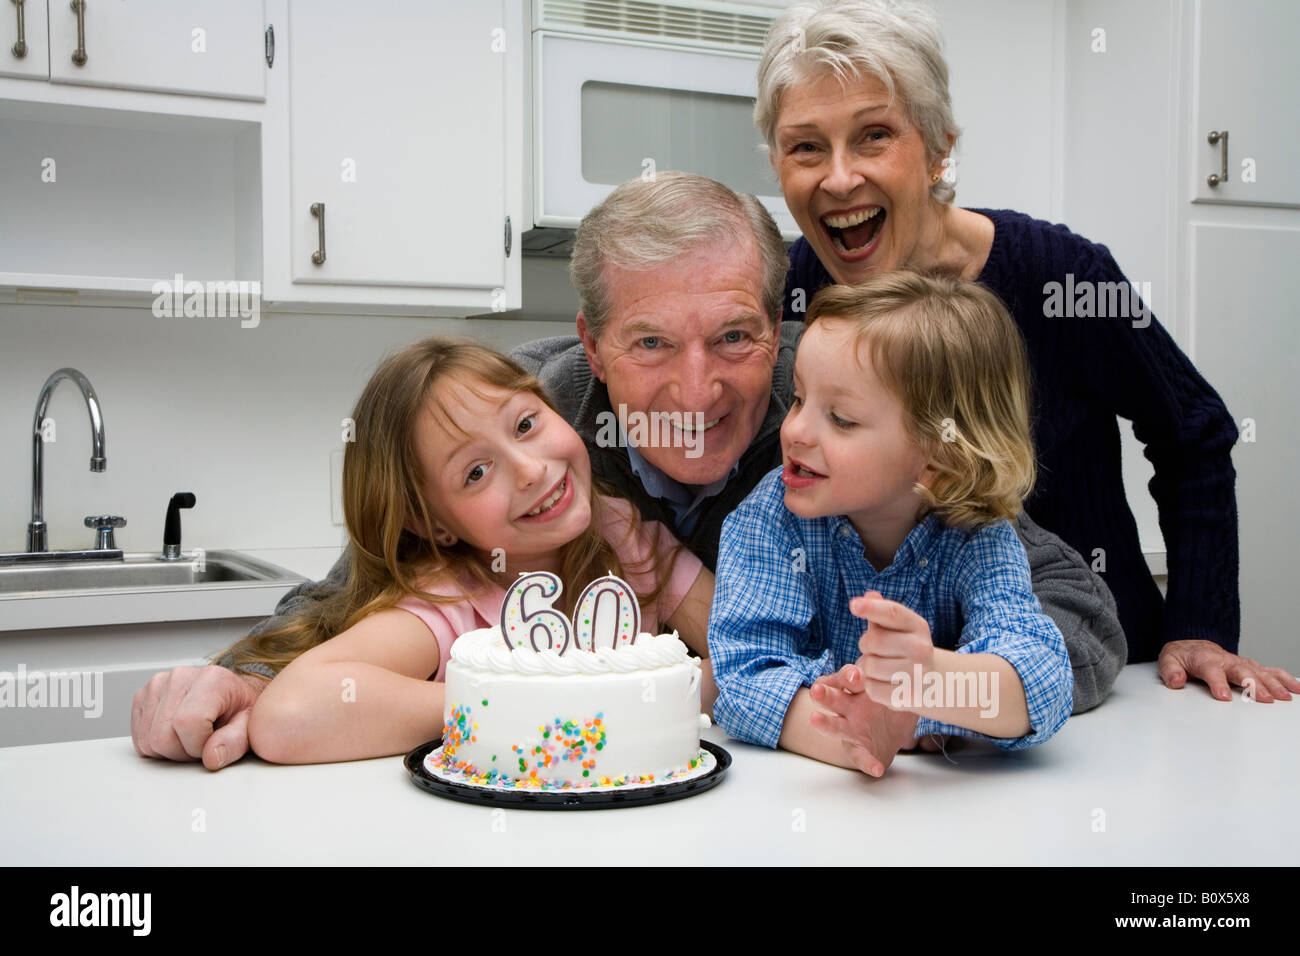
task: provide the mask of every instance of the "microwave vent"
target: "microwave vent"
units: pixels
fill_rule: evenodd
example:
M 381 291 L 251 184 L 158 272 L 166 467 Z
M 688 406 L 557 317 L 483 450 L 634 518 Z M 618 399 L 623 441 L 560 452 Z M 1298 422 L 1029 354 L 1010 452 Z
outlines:
M 654 42 L 706 47 L 759 55 L 775 13 L 739 4 L 716 3 L 687 6 L 631 0 L 539 0 L 540 14 L 535 24 L 536 29 L 549 29 Z

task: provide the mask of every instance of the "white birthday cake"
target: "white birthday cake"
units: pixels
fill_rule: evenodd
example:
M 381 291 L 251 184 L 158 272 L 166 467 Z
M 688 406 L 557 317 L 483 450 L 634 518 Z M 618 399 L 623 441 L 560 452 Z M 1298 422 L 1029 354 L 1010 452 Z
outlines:
M 639 609 L 628 611 L 635 598 L 623 600 L 612 618 L 601 595 L 578 602 L 573 623 L 554 610 L 524 612 L 525 592 L 544 576 L 555 583 L 543 596 L 553 599 L 561 591 L 555 576 L 538 573 L 520 578 L 502 610 L 502 626 L 471 631 L 455 640 L 446 672 L 443 745 L 429 757 L 429 768 L 441 777 L 475 785 L 548 790 L 636 786 L 671 782 L 703 771 L 712 758 L 700 748 L 700 664 L 676 635 L 638 633 Z M 602 578 L 587 589 L 612 581 L 626 588 L 617 578 Z

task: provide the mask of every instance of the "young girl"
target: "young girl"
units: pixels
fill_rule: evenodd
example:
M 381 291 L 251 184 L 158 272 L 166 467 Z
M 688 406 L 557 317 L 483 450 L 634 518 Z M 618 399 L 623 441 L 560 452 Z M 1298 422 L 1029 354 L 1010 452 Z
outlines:
M 566 614 L 586 583 L 613 570 L 637 590 L 647 630 L 676 628 L 687 645 L 705 657 L 707 612 L 713 576 L 658 523 L 641 522 L 629 503 L 595 492 L 586 445 L 552 408 L 537 381 L 505 357 L 473 342 L 430 338 L 404 349 L 384 362 L 366 386 L 353 413 L 356 440 L 346 447 L 343 470 L 343 501 L 353 563 L 344 591 L 320 601 L 277 631 L 250 636 L 233 646 L 234 666 L 257 661 L 282 670 L 259 697 L 249 720 L 250 746 L 262 758 L 281 763 L 337 761 L 401 753 L 437 736 L 442 725 L 444 676 L 453 640 L 469 630 L 496 625 L 506 588 L 522 571 L 551 571 L 562 579 Z M 701 684 L 706 708 L 712 701 L 712 683 Z
M 784 466 L 769 473 L 724 524 L 708 642 L 718 693 L 714 717 L 729 734 L 752 743 L 781 747 L 880 776 L 901 742 L 933 732 L 987 737 L 1006 750 L 1034 745 L 1052 737 L 1071 712 L 1073 676 L 1062 636 L 1032 593 L 1027 558 L 1011 524 L 1034 481 L 1026 359 L 1018 332 L 996 296 L 976 284 L 910 272 L 889 272 L 852 287 L 829 286 L 814 297 L 794 368 L 794 400 L 781 432 Z

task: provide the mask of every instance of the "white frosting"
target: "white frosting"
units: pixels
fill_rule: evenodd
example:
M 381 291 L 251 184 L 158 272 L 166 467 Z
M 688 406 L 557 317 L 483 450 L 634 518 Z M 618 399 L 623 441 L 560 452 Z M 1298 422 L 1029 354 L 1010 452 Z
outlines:
M 675 634 L 640 635 L 633 644 L 587 651 L 570 648 L 564 655 L 523 646 L 510 650 L 495 627 L 470 632 L 455 640 L 446 673 L 445 719 L 450 726 L 443 745 L 452 744 L 451 762 L 468 764 L 482 775 L 494 770 L 513 779 L 526 778 L 594 787 L 604 779 L 654 776 L 657 781 L 686 768 L 699 754 L 701 668 Z
M 506 646 L 498 626 L 470 631 L 458 638 L 452 645 L 451 659 L 468 667 L 505 674 L 558 675 L 624 673 L 669 666 L 689 659 L 688 651 L 676 634 L 650 635 L 642 632 L 634 642 L 617 648 L 601 647 L 594 651 L 580 650 L 572 646 L 562 655 L 553 650 L 536 651 L 526 644 L 511 649 Z

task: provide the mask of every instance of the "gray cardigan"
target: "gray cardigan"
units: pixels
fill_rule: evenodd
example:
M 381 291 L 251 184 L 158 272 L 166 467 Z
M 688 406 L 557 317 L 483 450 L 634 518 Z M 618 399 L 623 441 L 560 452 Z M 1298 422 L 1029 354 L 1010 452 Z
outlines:
M 1127 646 L 1110 589 L 1073 548 L 1022 513 L 1015 525 L 1029 558 L 1034 591 L 1045 611 L 1062 630 L 1074 673 L 1073 714 L 1089 710 L 1105 699 L 1127 657 Z M 594 377 L 578 339 L 568 336 L 545 339 L 520 346 L 511 356 L 539 379 L 564 418 L 573 424 L 588 446 L 594 476 L 604 480 L 629 497 L 646 519 L 660 521 L 676 532 L 673 512 L 662 502 L 648 495 L 632 471 L 624 449 L 603 447 L 596 440 L 598 415 L 611 410 L 606 387 Z M 784 323 L 768 412 L 753 443 L 742 457 L 736 474 L 721 493 L 705 503 L 693 532 L 678 537 L 711 569 L 715 566 L 722 521 L 769 470 L 780 463 L 779 429 L 791 399 L 794 356 L 803 324 Z M 260 623 L 249 636 L 282 625 L 288 617 L 306 609 L 321 596 L 342 589 L 350 559 L 346 552 L 322 582 L 305 582 L 280 600 L 274 616 Z M 273 678 L 271 669 L 261 665 L 245 665 L 245 670 Z M 230 667 L 229 656 L 215 663 Z

